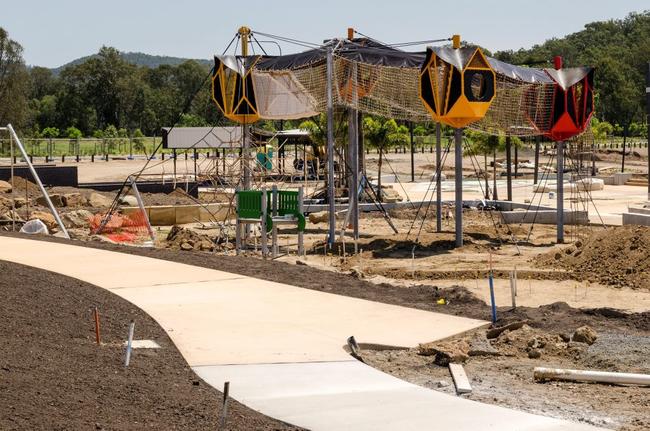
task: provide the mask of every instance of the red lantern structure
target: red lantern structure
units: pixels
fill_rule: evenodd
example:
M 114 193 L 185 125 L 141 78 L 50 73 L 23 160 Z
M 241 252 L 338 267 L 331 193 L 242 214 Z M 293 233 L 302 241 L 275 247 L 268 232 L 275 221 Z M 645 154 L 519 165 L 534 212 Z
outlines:
M 594 96 L 593 92 L 594 80 L 594 69 L 589 67 L 569 68 L 562 68 L 562 57 L 554 57 L 555 69 L 543 69 L 553 82 L 552 98 L 549 110 L 545 110 L 544 115 L 532 115 L 532 112 L 528 112 L 530 121 L 539 130 L 541 134 L 554 141 L 566 140 L 585 131 L 589 124 L 594 108 Z

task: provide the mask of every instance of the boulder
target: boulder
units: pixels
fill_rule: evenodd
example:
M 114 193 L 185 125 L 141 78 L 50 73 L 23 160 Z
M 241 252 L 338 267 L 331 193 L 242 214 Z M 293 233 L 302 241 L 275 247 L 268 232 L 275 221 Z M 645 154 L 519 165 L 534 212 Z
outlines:
M 598 336 L 596 331 L 591 328 L 592 327 L 586 326 L 582 326 L 575 331 L 572 337 L 572 341 L 581 343 L 585 343 L 591 346 L 595 342 Z
M 85 200 L 80 193 L 70 193 L 62 195 L 64 205 L 67 207 L 74 207 L 81 206 L 85 204 Z
M 50 232 L 55 231 L 58 227 L 56 220 L 53 215 L 48 212 L 42 211 L 35 211 L 31 213 L 29 220 L 35 220 L 37 219 L 42 221 L 46 226 Z
M 50 194 L 49 196 L 52 203 L 55 207 L 61 207 L 65 206 L 64 199 L 62 195 L 60 194 Z M 39 196 L 36 200 L 36 204 L 43 207 L 48 207 L 48 204 L 45 196 Z
M 81 209 L 79 210 L 73 211 L 63 214 L 62 218 L 64 222 L 68 227 L 75 228 L 85 228 L 89 226 L 89 222 L 93 215 L 92 213 L 86 210 Z
M 127 195 L 120 198 L 120 204 L 133 207 L 138 206 L 138 202 L 136 197 L 131 195 Z
M 91 207 L 96 208 L 105 208 L 110 207 L 112 203 L 112 199 L 110 199 L 96 192 L 92 192 L 88 198 L 88 203 Z
M 418 347 L 418 354 L 425 356 L 434 356 L 434 363 L 441 366 L 447 366 L 451 363 L 464 363 L 469 357 L 470 345 L 464 340 L 455 340 L 457 341 L 436 342 L 421 344 Z
M 316 224 L 323 223 L 327 223 L 329 219 L 329 212 L 325 211 L 321 211 L 321 212 L 310 213 L 308 217 L 309 217 L 310 224 L 311 223 Z
M 0 193 L 10 193 L 12 190 L 12 186 L 10 182 L 0 180 Z

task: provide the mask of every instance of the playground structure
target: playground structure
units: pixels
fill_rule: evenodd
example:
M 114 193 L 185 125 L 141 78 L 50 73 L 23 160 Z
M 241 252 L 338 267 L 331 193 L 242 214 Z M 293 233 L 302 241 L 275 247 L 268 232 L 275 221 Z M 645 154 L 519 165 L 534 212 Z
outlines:
M 272 132 L 266 137 L 253 125 L 260 120 L 279 121 L 324 116 L 327 121 L 324 146 L 309 144 L 314 150 L 309 164 L 306 148 L 309 137 L 303 136 L 302 180 L 307 191 L 308 178 L 323 179 L 326 186 L 322 199 L 328 206 L 329 215 L 327 243 L 332 248 L 337 230 L 335 215 L 337 201 L 348 203 L 342 233 L 350 226 L 354 241 L 359 238 L 359 197 L 368 195 L 390 224 L 390 219 L 366 173 L 363 163 L 364 146 L 359 119 L 364 113 L 409 122 L 432 122 L 454 128 L 454 139 L 456 195 L 454 199 L 456 246 L 463 246 L 463 176 L 464 128 L 505 137 L 508 163 L 508 200 L 511 200 L 511 137 L 544 137 L 556 142 L 557 172 L 556 215 L 558 244 L 564 241 L 564 192 L 565 154 L 580 154 L 580 164 L 586 152 L 582 143 L 580 150 L 566 151 L 565 142 L 584 132 L 593 113 L 593 70 L 589 68 L 562 68 L 561 60 L 556 58 L 555 69 L 538 69 L 511 65 L 486 56 L 477 47 L 463 46 L 458 35 L 451 38 L 427 41 L 433 43 L 453 42 L 451 46 L 430 46 L 426 52 L 405 52 L 398 46 L 384 44 L 368 37 L 357 37 L 354 29 L 349 29 L 347 39 L 331 39 L 300 53 L 276 56 L 249 54 L 248 48 L 256 43 L 255 32 L 243 26 L 232 39 L 243 47 L 240 55 L 217 55 L 210 75 L 213 101 L 225 118 L 240 125 L 231 127 L 230 155 L 216 147 L 213 172 L 208 172 L 202 181 L 215 189 L 231 191 L 230 205 L 234 208 L 234 189 L 242 192 L 267 188 L 269 179 L 281 188 L 284 178 L 267 175 L 274 168 L 273 154 L 281 154 L 283 145 L 269 151 L 268 137 L 281 138 L 287 131 Z M 433 176 L 437 221 L 442 219 L 441 183 L 442 137 L 439 131 L 436 137 L 436 171 Z M 335 125 L 337 117 L 347 128 L 347 144 L 343 144 Z M 204 137 L 186 141 L 185 149 L 196 148 L 211 139 Z M 108 213 L 106 219 L 117 209 L 115 204 Z M 178 129 L 172 127 L 164 133 L 172 134 Z M 313 192 L 305 197 L 311 201 L 316 196 Z M 582 180 L 580 170 L 575 180 Z M 489 185 L 484 194 L 489 197 Z

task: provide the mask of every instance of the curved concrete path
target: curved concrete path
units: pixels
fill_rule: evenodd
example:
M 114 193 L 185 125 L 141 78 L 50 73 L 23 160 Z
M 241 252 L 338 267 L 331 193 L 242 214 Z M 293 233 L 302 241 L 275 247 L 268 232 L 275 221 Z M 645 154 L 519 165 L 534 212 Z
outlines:
M 588 426 L 525 413 L 457 398 L 410 384 L 369 367 L 351 358 L 343 349 L 347 336 L 354 335 L 359 342 L 408 347 L 424 342 L 445 338 L 481 326 L 487 322 L 428 312 L 314 291 L 225 272 L 143 257 L 64 244 L 5 237 L 0 237 L 0 259 L 60 273 L 104 288 L 130 301 L 151 315 L 164 328 L 192 368 L 208 383 L 220 389 L 225 381 L 231 381 L 231 395 L 241 402 L 265 414 L 293 424 L 315 430 L 418 430 L 422 429 L 463 430 L 489 429 L 538 431 L 596 429 Z

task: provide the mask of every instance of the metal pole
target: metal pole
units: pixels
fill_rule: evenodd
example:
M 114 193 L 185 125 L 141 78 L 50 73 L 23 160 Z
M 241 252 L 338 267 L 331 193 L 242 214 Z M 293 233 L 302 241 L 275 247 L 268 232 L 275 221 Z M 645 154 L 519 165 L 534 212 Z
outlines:
M 10 139 L 10 149 L 11 169 L 10 167 L 11 175 L 11 212 L 12 228 L 12 232 L 16 231 L 15 230 L 16 209 L 15 204 L 15 188 L 14 167 L 15 163 L 14 154 L 14 150 L 13 137 L 10 133 L 9 137 Z
M 441 128 L 440 123 L 436 123 L 436 179 L 436 232 L 442 232 L 442 202 L 441 179 L 442 172 L 441 159 Z
M 463 198 L 462 187 L 462 145 L 463 133 L 462 129 L 455 129 L 455 233 L 456 241 L 455 243 L 457 248 L 463 246 L 463 234 L 462 211 Z
M 650 201 L 650 61 L 647 66 L 646 75 L 646 110 L 647 132 L 647 144 L 646 148 L 648 156 L 648 198 Z
M 411 182 L 415 182 L 415 178 L 414 157 L 415 152 L 414 143 L 414 138 L 413 123 L 409 121 L 410 141 L 410 148 L 411 152 L 410 156 L 411 168 Z
M 68 232 L 53 204 L 37 173 L 16 133 L 11 124 L 7 124 L 7 129 L 9 130 L 29 168 L 31 173 L 46 201 L 59 227 L 67 239 L 71 239 Z
M 143 201 L 138 189 L 135 178 L 133 176 L 129 176 L 128 178 L 135 195 L 140 211 L 141 211 L 146 222 L 148 232 L 153 243 L 155 243 L 155 234 L 153 230 Z
M 335 238 L 335 213 L 334 190 L 334 151 L 333 120 L 333 91 L 332 87 L 333 67 L 333 56 L 332 49 L 328 47 L 327 54 L 327 143 L 328 165 L 328 200 L 329 216 L 328 247 L 332 248 Z
M 506 156 L 507 190 L 507 200 L 512 202 L 512 165 L 511 142 L 511 138 L 507 135 L 505 144 L 506 148 Z
M 349 109 L 348 121 L 349 143 L 349 163 L 351 171 L 351 178 L 349 190 L 349 211 L 351 211 L 353 232 L 354 239 L 358 241 L 359 235 L 359 210 L 358 206 L 359 184 L 358 140 L 358 135 L 357 131 L 358 125 L 358 112 L 356 108 L 357 96 L 357 65 L 353 62 L 352 73 L 352 101 L 353 107 Z
M 556 194 L 557 202 L 557 243 L 559 244 L 564 243 L 564 221 L 563 217 L 564 213 L 563 206 L 564 186 L 563 182 L 564 176 L 564 162 L 563 158 L 564 148 L 564 141 L 557 141 L 557 190 Z
M 535 140 L 535 144 L 534 175 L 534 184 L 538 184 L 539 164 L 539 157 L 540 145 L 541 137 L 536 135 Z

